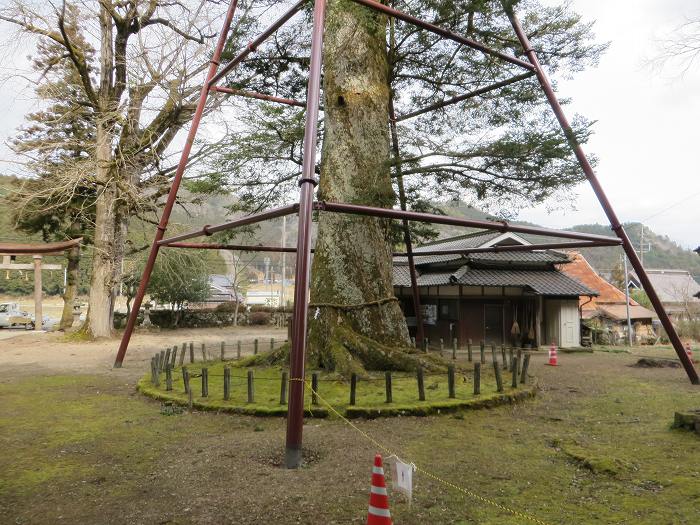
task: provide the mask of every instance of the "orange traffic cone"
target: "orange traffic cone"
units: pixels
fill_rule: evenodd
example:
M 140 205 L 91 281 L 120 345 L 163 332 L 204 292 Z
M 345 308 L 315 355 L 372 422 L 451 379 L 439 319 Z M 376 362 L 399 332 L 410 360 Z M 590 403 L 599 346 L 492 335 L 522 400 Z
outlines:
M 374 464 L 372 471 L 372 478 L 368 514 L 367 525 L 392 525 L 388 502 L 388 498 L 381 455 L 377 454 L 375 457 Z
M 558 366 L 557 359 L 557 351 L 556 346 L 554 342 L 552 342 L 552 343 L 549 350 L 549 362 L 545 364 L 547 365 L 552 366 Z
M 693 357 L 693 353 L 691 348 L 691 344 L 688 342 L 685 347 L 686 353 L 688 356 L 691 362 L 695 361 L 694 360 Z

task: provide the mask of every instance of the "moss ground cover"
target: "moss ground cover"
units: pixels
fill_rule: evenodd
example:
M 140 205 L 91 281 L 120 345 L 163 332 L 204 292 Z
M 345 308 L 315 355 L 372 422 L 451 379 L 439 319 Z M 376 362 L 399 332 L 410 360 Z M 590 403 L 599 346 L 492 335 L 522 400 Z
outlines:
M 29 375 L 4 367 L 0 371 L 0 523 L 39 524 L 74 523 L 267 524 L 341 524 L 365 522 L 372 458 L 378 449 L 339 419 L 307 419 L 304 430 L 306 466 L 295 473 L 281 469 L 285 427 L 283 418 L 262 418 L 203 411 L 164 415 L 161 404 L 135 392 L 135 380 L 113 375 Z M 393 451 L 437 476 L 496 502 L 534 516 L 549 524 L 697 524 L 700 505 L 700 441 L 695 433 L 671 429 L 674 411 L 700 407 L 700 390 L 688 383 L 681 369 L 633 367 L 638 354 L 672 357 L 671 349 L 659 348 L 621 353 L 567 354 L 559 357 L 560 367 L 545 367 L 546 355 L 535 357 L 531 365 L 542 390 L 529 402 L 438 416 L 361 419 L 353 423 Z M 450 524 L 520 525 L 526 521 L 453 490 L 417 472 L 411 506 L 388 485 L 392 516 L 401 525 Z
M 357 380 L 356 405 L 350 406 L 350 382 L 334 374 L 319 373 L 318 402 L 313 405 L 311 391 L 306 390 L 306 414 L 312 417 L 325 417 L 329 415 L 328 404 L 342 414 L 351 417 L 374 417 L 404 415 L 426 415 L 457 410 L 463 408 L 481 408 L 514 401 L 532 393 L 533 389 L 528 385 L 521 385 L 517 388 L 506 387 L 501 395 L 497 391 L 495 377 L 490 366 L 484 365 L 482 370 L 479 395 L 474 395 L 473 374 L 468 363 L 456 372 L 455 398 L 449 398 L 447 374 L 426 373 L 424 380 L 425 401 L 419 401 L 416 374 L 396 372 L 392 374 L 392 403 L 386 403 L 385 374 L 370 374 Z M 193 407 L 208 410 L 219 410 L 259 416 L 273 415 L 286 416 L 286 406 L 280 404 L 281 381 L 283 369 L 276 367 L 260 367 L 248 368 L 240 366 L 238 362 L 220 362 L 198 363 L 187 367 L 190 374 L 193 394 Z M 176 368 L 173 373 L 173 390 L 166 391 L 165 373 L 161 374 L 159 387 L 152 385 L 150 373 L 139 381 L 139 391 L 156 399 L 171 401 L 184 405 L 188 403 L 188 397 L 185 392 L 181 368 Z M 231 368 L 231 395 L 229 400 L 223 400 L 224 369 L 227 365 Z M 254 402 L 249 403 L 247 397 L 247 374 L 250 369 L 254 374 Z M 208 397 L 202 397 L 201 379 L 203 365 L 208 369 Z M 509 374 L 504 379 L 504 384 L 511 385 L 511 378 Z M 311 372 L 307 372 L 307 380 L 311 381 Z

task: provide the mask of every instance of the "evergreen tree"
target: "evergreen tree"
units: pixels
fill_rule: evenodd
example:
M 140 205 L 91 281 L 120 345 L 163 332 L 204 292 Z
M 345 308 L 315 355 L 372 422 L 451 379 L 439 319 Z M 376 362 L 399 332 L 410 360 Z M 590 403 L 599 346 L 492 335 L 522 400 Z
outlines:
M 522 69 L 402 22 L 389 21 L 387 17 L 348 0 L 328 0 L 325 26 L 322 140 L 318 199 L 390 207 L 395 204 L 399 169 L 406 188 L 407 207 L 417 209 L 429 201 L 460 198 L 508 218 L 521 207 L 534 205 L 556 195 L 563 204 L 570 198 L 569 189 L 584 178 L 535 79 L 529 79 L 410 119 L 400 120 L 394 145 L 389 135 L 391 103 L 399 117 L 522 73 Z M 348 371 L 366 366 L 377 368 L 410 368 L 415 363 L 402 352 L 387 354 L 389 347 L 408 347 L 408 332 L 391 286 L 391 244 L 395 240 L 389 220 L 321 213 L 312 273 L 310 354 L 313 364 Z M 236 99 L 237 129 L 228 151 L 216 161 L 216 177 L 224 173 L 240 197 L 240 208 L 256 209 L 274 202 L 294 199 L 301 162 L 303 109 Z M 228 80 L 230 87 L 304 100 L 311 12 L 307 11 L 279 32 L 256 56 L 246 61 Z M 543 63 L 550 72 L 573 72 L 595 63 L 604 46 L 592 43 L 591 27 L 565 5 L 549 8 L 531 0 L 518 2 L 517 9 Z M 524 56 L 499 1 L 410 0 L 393 2 L 395 7 L 510 54 Z M 590 123 L 579 117 L 573 119 L 577 140 L 585 142 L 590 132 Z M 246 38 L 240 31 L 230 41 L 230 50 L 240 49 Z M 263 25 L 250 10 L 246 32 Z

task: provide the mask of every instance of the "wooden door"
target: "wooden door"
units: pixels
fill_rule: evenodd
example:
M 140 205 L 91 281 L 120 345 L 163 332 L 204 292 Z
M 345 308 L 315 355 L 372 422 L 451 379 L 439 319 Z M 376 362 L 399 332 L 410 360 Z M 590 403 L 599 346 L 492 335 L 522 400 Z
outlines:
M 499 346 L 504 343 L 504 325 L 503 304 L 484 304 L 484 340 L 487 345 L 491 345 L 491 344 Z

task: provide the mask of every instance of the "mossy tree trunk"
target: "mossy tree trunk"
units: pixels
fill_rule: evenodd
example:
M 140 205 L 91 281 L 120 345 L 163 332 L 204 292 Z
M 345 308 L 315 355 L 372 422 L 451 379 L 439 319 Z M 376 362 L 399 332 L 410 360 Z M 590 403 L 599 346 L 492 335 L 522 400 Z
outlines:
M 405 319 L 393 294 L 391 247 L 389 243 L 389 222 L 381 219 L 322 212 L 319 221 L 319 230 L 312 270 L 309 351 L 309 365 L 344 371 L 362 369 L 408 369 L 405 357 L 410 341 Z M 387 18 L 347 0 L 329 0 L 324 43 L 324 130 L 319 198 L 328 201 L 390 207 L 396 202 L 390 176 L 389 103 L 388 59 L 386 48 Z M 405 351 L 390 352 L 391 347 Z

